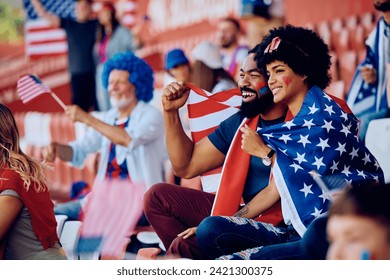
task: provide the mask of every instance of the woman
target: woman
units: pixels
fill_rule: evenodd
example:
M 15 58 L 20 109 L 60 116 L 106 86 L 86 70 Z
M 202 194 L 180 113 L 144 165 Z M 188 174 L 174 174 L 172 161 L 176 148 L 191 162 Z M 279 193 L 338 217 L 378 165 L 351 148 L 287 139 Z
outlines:
M 0 153 L 0 244 L 0 248 L 4 248 L 3 255 L 4 259 L 17 259 L 21 260 L 36 259 L 52 259 L 65 260 L 67 259 L 60 245 L 56 230 L 57 225 L 53 210 L 53 204 L 50 198 L 49 191 L 44 179 L 43 167 L 40 163 L 26 155 L 21 150 L 19 144 L 19 133 L 12 112 L 4 105 L 0 103 Z
M 192 53 L 192 57 L 194 61 L 192 69 L 192 75 L 191 79 L 194 84 L 203 89 L 209 92 L 214 93 L 238 87 L 237 84 L 227 71 L 223 69 L 223 63 L 220 51 L 217 45 L 213 44 L 209 42 L 204 42 L 199 44 L 193 49 Z
M 116 17 L 116 11 L 114 7 L 111 3 L 104 3 L 102 8 L 98 14 L 98 19 L 99 23 L 97 29 L 97 39 L 94 50 L 94 54 L 96 65 L 96 91 L 98 106 L 100 111 L 108 111 L 111 107 L 108 94 L 103 85 L 101 77 L 102 76 L 103 64 L 117 53 L 127 51 L 134 51 L 133 37 L 129 29 L 122 26 L 118 21 Z
M 329 69 L 331 64 L 328 47 L 316 33 L 308 29 L 288 25 L 273 29 L 264 39 L 256 59 L 260 68 L 265 69 L 268 76 L 268 85 L 273 94 L 274 102 L 287 104 L 289 111 L 286 122 L 261 129 L 256 132 L 247 127 L 242 127 L 243 135 L 242 148 L 249 154 L 263 158 L 264 164 L 272 165 L 272 179 L 269 186 L 276 188 L 281 200 L 284 223 L 278 227 L 239 217 L 208 217 L 198 226 L 196 234 L 198 242 L 203 251 L 213 257 L 224 255 L 221 259 L 270 259 L 282 254 L 283 246 L 277 246 L 274 251 L 262 249 L 270 245 L 287 243 L 300 240 L 314 219 L 327 212 L 330 204 L 330 193 L 322 188 L 312 178 L 319 175 L 325 178 L 332 176 L 340 177 L 341 181 L 358 183 L 378 180 L 383 182 L 383 173 L 373 156 L 356 138 L 357 120 L 355 116 L 344 110 L 328 95 L 322 91 L 330 82 Z M 257 204 L 249 205 L 244 209 L 246 213 L 255 212 L 264 202 L 257 200 Z M 267 155 L 259 155 L 260 147 L 266 145 L 272 151 Z M 283 258 L 299 258 L 295 251 L 289 256 L 284 255 Z M 337 186 L 330 185 L 331 190 Z

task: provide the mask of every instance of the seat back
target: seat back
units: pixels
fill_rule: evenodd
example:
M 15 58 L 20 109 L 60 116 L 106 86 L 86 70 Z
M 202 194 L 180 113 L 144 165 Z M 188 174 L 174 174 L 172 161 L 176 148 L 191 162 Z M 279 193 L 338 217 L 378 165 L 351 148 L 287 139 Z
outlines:
M 77 260 L 78 258 L 78 254 L 76 251 L 77 246 L 80 234 L 80 229 L 82 225 L 82 221 L 66 221 L 64 224 L 62 232 L 60 237 L 60 241 L 67 256 L 69 260 Z
M 365 143 L 367 147 L 370 151 L 375 157 L 379 163 L 384 173 L 385 181 L 386 183 L 390 183 L 390 122 L 390 118 L 379 119 L 373 120 L 369 123 L 368 128 L 366 134 Z
M 65 221 L 69 218 L 68 217 L 67 215 L 55 215 L 55 218 L 57 222 L 57 233 L 58 237 L 61 237 L 61 235 Z

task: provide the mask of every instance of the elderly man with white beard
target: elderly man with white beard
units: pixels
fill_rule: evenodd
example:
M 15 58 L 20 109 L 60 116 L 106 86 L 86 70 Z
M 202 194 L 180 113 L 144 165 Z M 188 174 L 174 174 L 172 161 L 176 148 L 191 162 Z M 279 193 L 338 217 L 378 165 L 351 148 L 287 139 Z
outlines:
M 99 119 L 84 111 L 77 105 L 67 106 L 65 113 L 71 121 L 84 123 L 90 128 L 83 137 L 67 144 L 52 143 L 44 149 L 42 155 L 49 162 L 53 162 L 58 157 L 76 167 L 81 167 L 88 154 L 100 152 L 100 162 L 97 174 L 97 179 L 112 179 L 117 178 L 127 180 L 135 183 L 142 182 L 148 187 L 156 183 L 164 181 L 163 175 L 166 152 L 164 144 L 164 126 L 161 111 L 147 103 L 153 98 L 153 84 L 154 80 L 152 70 L 145 61 L 137 57 L 132 52 L 125 52 L 116 55 L 105 63 L 102 76 L 103 84 L 108 90 L 112 107 L 109 111 L 104 112 L 103 117 Z M 55 214 L 66 214 L 70 219 L 78 219 L 84 200 L 78 200 L 60 204 L 55 206 Z

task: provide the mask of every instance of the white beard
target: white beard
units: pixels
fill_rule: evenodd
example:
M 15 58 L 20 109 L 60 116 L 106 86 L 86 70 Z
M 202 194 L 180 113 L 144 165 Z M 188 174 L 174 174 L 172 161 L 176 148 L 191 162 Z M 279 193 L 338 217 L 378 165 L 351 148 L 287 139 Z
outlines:
M 110 97 L 110 102 L 112 107 L 120 109 L 128 106 L 133 102 L 134 98 L 134 95 L 133 97 L 127 98 L 123 98 L 119 100 L 112 97 Z

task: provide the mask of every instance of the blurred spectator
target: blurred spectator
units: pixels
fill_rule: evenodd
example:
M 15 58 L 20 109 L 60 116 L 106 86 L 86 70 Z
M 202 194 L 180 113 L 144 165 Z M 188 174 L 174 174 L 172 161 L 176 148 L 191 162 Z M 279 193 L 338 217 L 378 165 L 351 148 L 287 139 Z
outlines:
M 360 140 L 364 142 L 368 125 L 371 120 L 388 117 L 390 116 L 388 97 L 390 93 L 386 89 L 387 84 L 386 63 L 387 50 L 389 47 L 389 43 L 390 5 L 390 0 L 379 1 L 373 0 L 376 9 L 382 13 L 376 27 L 371 33 L 366 41 L 367 52 L 365 60 L 358 66 L 347 96 L 347 100 L 348 104 L 354 113 L 361 121 L 359 134 Z
M 190 63 L 183 50 L 181 49 L 172 49 L 166 54 L 165 61 L 165 68 L 170 77 L 172 77 L 171 81 L 165 84 L 168 84 L 174 81 L 180 81 L 189 82 L 191 79 L 191 68 Z
M 242 31 L 239 23 L 236 19 L 228 17 L 220 20 L 217 27 L 217 36 L 222 55 L 223 67 L 233 78 L 235 81 L 239 81 L 239 68 L 246 57 L 248 53 L 248 47 L 243 45 L 239 45 L 239 36 Z
M 209 42 L 202 42 L 195 47 L 192 52 L 192 58 L 194 59 L 192 79 L 193 83 L 199 87 L 212 93 L 223 91 L 229 89 L 238 87 L 237 84 L 232 77 L 223 67 L 223 63 L 220 52 L 218 46 Z M 245 58 L 247 55 L 247 50 L 246 52 Z
M 65 260 L 66 256 L 60 245 L 56 229 L 56 222 L 53 210 L 53 205 L 43 171 L 44 165 L 24 154 L 21 150 L 19 144 L 19 134 L 15 120 L 10 109 L 0 103 L 0 116 L 1 120 L 0 129 L 0 227 L 0 259 L 23 260 L 34 259 L 38 260 L 51 259 L 60 259 Z
M 336 198 L 330 209 L 327 225 L 327 232 L 329 243 L 329 247 L 326 259 L 362 260 L 360 259 L 385 260 L 390 260 L 390 205 L 388 202 L 390 195 L 390 184 L 382 185 L 372 185 L 368 184 L 348 188 Z
M 245 23 L 246 27 L 246 39 L 247 43 L 250 48 L 256 45 L 261 42 L 264 37 L 268 32 L 271 28 L 283 25 L 284 21 L 285 12 L 284 7 L 284 0 L 241 0 L 242 6 L 240 14 L 241 20 Z
M 109 95 L 102 83 L 101 77 L 103 69 L 103 64 L 117 53 L 127 51 L 134 51 L 133 37 L 129 29 L 122 26 L 117 20 L 115 7 L 110 3 L 104 3 L 101 10 L 99 11 L 98 16 L 97 36 L 94 51 L 94 56 L 96 64 L 96 97 L 99 111 L 106 111 L 111 108 L 109 99 Z
M 153 98 L 153 84 L 154 80 L 152 70 L 147 63 L 130 52 L 116 54 L 104 64 L 102 79 L 109 92 L 112 109 L 104 113 L 102 121 L 82 110 L 76 105 L 66 107 L 66 114 L 74 122 L 78 121 L 84 123 L 93 129 L 87 131 L 83 137 L 64 145 L 54 142 L 44 149 L 43 156 L 47 161 L 52 162 L 57 157 L 78 167 L 82 166 L 88 154 L 99 152 L 101 157 L 97 176 L 98 180 L 119 178 L 136 183 L 143 183 L 148 187 L 156 183 L 164 181 L 164 164 L 166 156 L 163 139 L 164 133 L 163 119 L 160 111 L 147 103 Z M 81 200 L 73 201 L 55 206 L 55 214 L 64 214 L 73 219 L 78 219 L 83 204 L 88 195 Z M 140 220 L 142 226 L 144 221 Z
M 68 61 L 71 80 L 72 97 L 71 102 L 86 111 L 97 110 L 97 104 L 95 90 L 95 64 L 93 58 L 93 48 L 95 43 L 97 20 L 91 18 L 92 14 L 91 4 L 93 0 L 77 0 L 75 6 L 76 16 L 76 20 L 65 18 L 60 18 L 56 15 L 47 12 L 42 4 L 39 0 L 30 0 L 38 15 L 50 21 L 53 26 L 60 27 L 64 29 L 66 33 L 68 42 Z

